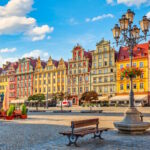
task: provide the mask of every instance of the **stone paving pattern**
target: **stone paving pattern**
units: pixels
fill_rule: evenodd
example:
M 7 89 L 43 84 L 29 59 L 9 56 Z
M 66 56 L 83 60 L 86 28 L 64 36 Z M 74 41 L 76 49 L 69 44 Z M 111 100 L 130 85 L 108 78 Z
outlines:
M 26 120 L 2 121 L 1 119 L 0 123 L 0 150 L 78 150 L 117 150 L 150 150 L 150 130 L 143 135 L 133 135 L 135 136 L 119 134 L 114 128 L 113 125 L 113 121 L 120 121 L 123 117 L 122 115 L 118 115 L 111 113 L 106 115 L 105 114 L 83 114 L 77 113 L 59 114 L 55 114 L 51 112 L 44 113 L 30 113 L 28 119 Z M 79 139 L 78 144 L 80 147 L 77 148 L 73 146 L 69 147 L 66 146 L 67 142 L 67 138 L 59 135 L 59 131 L 70 129 L 69 126 L 71 120 L 75 120 L 82 119 L 97 118 L 97 116 L 100 120 L 100 125 L 103 127 L 108 127 L 112 128 L 109 132 L 104 132 L 103 136 L 104 140 L 95 139 L 97 140 L 91 139 L 92 135 L 86 136 L 83 138 Z M 148 116 L 143 119 L 150 122 L 150 116 Z

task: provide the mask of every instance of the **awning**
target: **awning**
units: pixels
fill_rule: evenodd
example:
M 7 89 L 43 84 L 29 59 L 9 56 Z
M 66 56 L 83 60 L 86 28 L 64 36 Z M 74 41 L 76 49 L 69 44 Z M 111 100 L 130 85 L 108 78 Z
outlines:
M 25 103 L 26 100 L 24 99 L 20 99 L 22 100 L 18 99 L 16 100 L 11 100 L 10 103 L 15 104 L 20 104 L 18 103 L 22 104 Z
M 107 101 L 108 101 L 108 96 L 100 96 L 99 95 L 98 100 L 91 100 L 94 102 Z
M 109 99 L 111 101 L 129 101 L 129 95 L 125 95 L 127 96 L 115 96 Z M 148 99 L 148 95 L 134 95 L 134 100 L 137 101 L 147 101 Z

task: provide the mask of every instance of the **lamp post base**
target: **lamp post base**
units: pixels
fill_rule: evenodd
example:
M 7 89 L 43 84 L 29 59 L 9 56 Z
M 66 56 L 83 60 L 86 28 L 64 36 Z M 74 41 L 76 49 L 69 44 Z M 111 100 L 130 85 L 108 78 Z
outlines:
M 114 122 L 114 126 L 119 130 L 119 132 L 123 133 L 132 134 L 141 134 L 145 132 L 150 126 L 150 123 L 148 122 L 143 122 L 143 120 L 141 116 L 141 113 L 134 107 L 130 107 L 132 108 L 128 108 L 125 114 L 125 116 L 123 120 L 124 121 L 118 122 Z

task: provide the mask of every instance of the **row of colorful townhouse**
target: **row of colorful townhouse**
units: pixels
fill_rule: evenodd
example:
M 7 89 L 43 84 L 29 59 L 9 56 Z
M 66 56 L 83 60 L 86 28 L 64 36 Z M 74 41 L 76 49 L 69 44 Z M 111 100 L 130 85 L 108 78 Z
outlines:
M 128 48 L 124 47 L 120 47 L 118 52 L 110 46 L 110 42 L 103 39 L 98 43 L 96 45 L 96 50 L 89 51 L 85 51 L 81 46 L 77 44 L 72 51 L 72 58 L 65 62 L 62 58 L 58 61 L 54 60 L 50 57 L 47 62 L 40 60 L 40 58 L 36 59 L 32 58 L 26 58 L 20 59 L 16 62 L 12 63 L 8 61 L 0 70 L 0 94 L 4 94 L 4 105 L 7 106 L 10 102 L 14 100 L 23 101 L 27 99 L 31 95 L 41 93 L 48 95 L 49 99 L 53 93 L 64 92 L 68 92 L 72 97 L 72 103 L 75 105 L 79 104 L 79 98 L 85 91 L 89 91 L 93 90 L 97 92 L 99 96 L 97 102 L 103 103 L 118 104 L 129 104 L 129 96 L 128 96 L 130 87 L 129 80 L 121 78 L 120 73 L 121 68 L 129 66 L 129 57 Z M 133 65 L 142 69 L 144 73 L 139 77 L 134 78 L 133 83 L 134 81 L 133 87 L 135 94 L 135 101 L 140 102 L 149 103 L 150 101 L 150 47 L 150 42 L 145 43 L 137 45 L 133 51 Z

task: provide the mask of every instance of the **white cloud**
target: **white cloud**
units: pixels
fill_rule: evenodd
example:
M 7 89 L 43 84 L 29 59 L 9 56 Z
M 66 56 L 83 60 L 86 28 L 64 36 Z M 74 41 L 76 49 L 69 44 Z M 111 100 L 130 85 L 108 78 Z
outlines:
M 106 0 L 107 4 L 113 4 L 114 1 L 112 0 Z
M 149 11 L 146 15 L 149 19 L 150 17 L 150 13 Z
M 35 41 L 44 39 L 46 34 L 49 33 L 53 32 L 54 28 L 52 27 L 47 26 L 49 25 L 44 25 L 40 27 L 36 27 L 28 31 L 30 32 L 26 33 L 32 37 L 32 41 Z
M 93 22 L 107 18 L 114 18 L 114 15 L 112 14 L 102 14 L 104 15 L 94 17 L 92 18 L 86 18 L 86 20 L 84 21 L 89 22 Z
M 40 50 L 36 49 L 38 50 L 33 50 L 28 53 L 25 53 L 22 57 L 22 58 L 27 57 L 31 57 L 38 58 L 39 56 L 43 59 L 46 60 L 50 57 L 49 56 L 48 52 L 44 52 L 41 50 Z
M 80 24 L 74 19 L 76 18 L 71 18 L 70 17 L 69 22 L 71 25 L 75 25 Z
M 0 53 L 11 53 L 16 51 L 16 48 L 2 48 L 4 49 L 0 49 Z
M 11 57 L 7 58 L 2 56 L 0 56 L 0 66 L 1 68 L 3 64 L 6 64 L 6 62 L 14 62 L 18 60 L 18 58 L 16 57 Z
M 142 4 L 146 3 L 147 2 L 149 1 L 147 0 L 117 0 L 117 3 L 120 4 L 124 4 L 128 6 L 133 6 L 134 5 L 138 7 Z
M 50 33 L 55 29 L 52 27 L 50 27 L 47 25 L 38 26 L 37 23 L 36 19 L 31 17 L 27 17 L 27 15 L 32 9 L 33 0 L 11 0 L 4 6 L 0 6 L 0 35 L 7 34 L 5 35 L 14 34 L 18 34 L 22 33 L 30 38 L 31 38 L 32 41 L 43 40 L 46 36 L 46 35 Z

